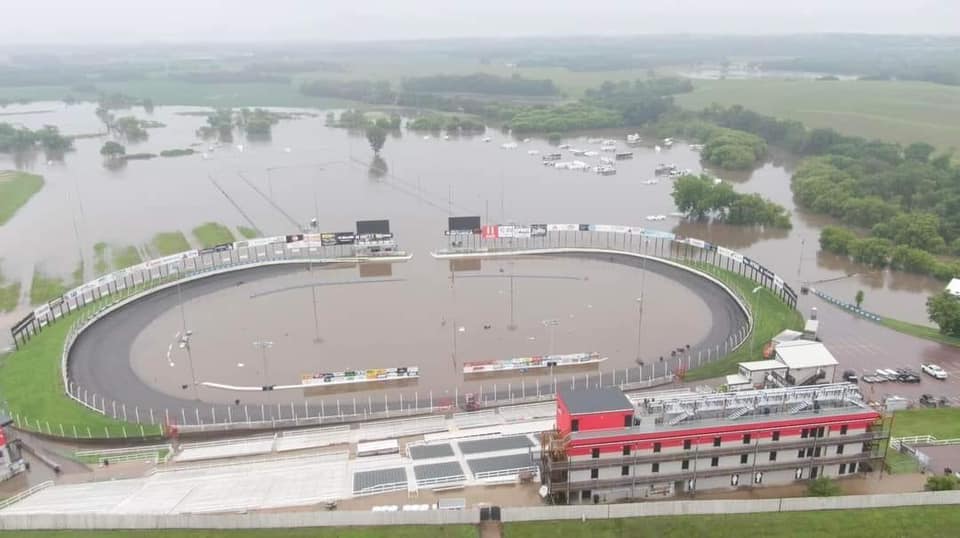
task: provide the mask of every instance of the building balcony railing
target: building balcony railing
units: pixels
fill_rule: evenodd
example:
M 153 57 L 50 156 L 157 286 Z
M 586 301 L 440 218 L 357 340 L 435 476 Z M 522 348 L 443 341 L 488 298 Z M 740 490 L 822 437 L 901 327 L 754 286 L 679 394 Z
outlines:
M 697 459 L 758 453 L 815 447 L 827 447 L 848 444 L 880 441 L 889 438 L 889 433 L 879 431 L 856 435 L 817 437 L 787 441 L 772 441 L 759 443 L 730 445 L 719 447 L 709 446 L 685 450 L 616 457 L 606 457 L 569 461 L 558 461 L 546 460 L 547 471 L 581 470 L 594 468 L 666 462 L 687 459 Z
M 548 484 L 551 492 L 586 490 L 599 490 L 617 487 L 669 482 L 739 474 L 744 474 L 820 466 L 862 462 L 882 459 L 882 455 L 869 452 L 859 452 L 855 454 L 837 456 L 808 458 L 784 462 L 774 462 L 736 467 L 711 467 L 687 470 L 677 473 L 646 473 L 642 475 L 629 476 L 607 479 L 593 479 L 573 481 L 551 477 Z

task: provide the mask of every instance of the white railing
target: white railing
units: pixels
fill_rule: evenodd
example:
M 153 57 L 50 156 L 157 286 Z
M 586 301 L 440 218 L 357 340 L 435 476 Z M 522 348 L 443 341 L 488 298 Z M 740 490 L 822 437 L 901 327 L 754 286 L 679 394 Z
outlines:
M 405 490 L 408 488 L 408 484 L 407 480 L 402 482 L 386 483 L 373 486 L 357 491 L 352 492 L 354 496 L 365 496 L 396 491 Z
M 38 492 L 54 485 L 54 481 L 46 481 L 33 486 L 24 491 L 6 499 L 0 501 L 0 510 L 16 503 Z
M 449 485 L 462 483 L 466 481 L 465 475 L 461 474 L 459 475 L 455 475 L 443 477 L 439 477 L 424 479 L 418 479 L 416 482 L 418 488 L 429 489 L 433 489 L 437 486 L 449 486 Z
M 529 466 L 515 468 L 490 471 L 485 471 L 474 473 L 474 477 L 478 480 L 484 480 L 507 477 L 514 476 L 518 476 L 523 472 L 531 472 L 536 474 L 538 470 L 538 466 L 533 465 Z
M 960 438 L 942 439 L 942 440 L 930 435 L 921 435 L 917 436 L 913 436 L 890 438 L 890 447 L 899 451 L 905 445 L 909 446 L 914 445 L 941 446 L 946 445 L 955 445 L 960 444 Z

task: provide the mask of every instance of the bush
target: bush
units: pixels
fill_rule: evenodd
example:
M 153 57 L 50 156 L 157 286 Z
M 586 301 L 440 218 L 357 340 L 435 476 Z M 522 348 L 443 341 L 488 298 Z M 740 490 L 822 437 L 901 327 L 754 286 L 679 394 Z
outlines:
M 928 477 L 927 481 L 924 487 L 925 491 L 944 491 L 960 489 L 960 481 L 954 474 L 945 474 L 947 475 L 933 476 Z
M 821 476 L 809 482 L 808 487 L 808 495 L 818 497 L 830 497 L 839 495 L 841 491 L 839 487 L 832 478 Z

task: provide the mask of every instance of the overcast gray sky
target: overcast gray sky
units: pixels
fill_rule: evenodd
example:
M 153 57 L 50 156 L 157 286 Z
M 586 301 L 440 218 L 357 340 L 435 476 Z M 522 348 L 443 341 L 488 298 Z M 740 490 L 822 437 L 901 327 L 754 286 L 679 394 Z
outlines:
M 134 43 L 148 41 L 220 41 L 367 40 L 460 37 L 505 37 L 526 35 L 685 33 L 794 33 L 823 32 L 910 33 L 957 33 L 960 21 L 960 0 L 473 0 L 25 0 L 0 0 L 0 43 L 96 42 L 101 43 Z

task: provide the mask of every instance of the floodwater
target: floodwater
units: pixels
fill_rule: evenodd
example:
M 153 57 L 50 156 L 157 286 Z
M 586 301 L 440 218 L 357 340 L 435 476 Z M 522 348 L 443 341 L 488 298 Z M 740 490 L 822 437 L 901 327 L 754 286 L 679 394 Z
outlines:
M 695 345 L 706 339 L 715 320 L 700 293 L 650 269 L 642 280 L 635 267 L 588 258 L 521 258 L 484 261 L 479 271 L 450 273 L 447 262 L 425 257 L 391 265 L 390 275 L 361 278 L 356 266 L 277 270 L 264 277 L 240 272 L 218 291 L 185 300 L 183 313 L 191 333 L 190 355 L 176 343 L 184 322 L 178 307 L 167 309 L 147 325 L 134 340 L 130 352 L 133 369 L 143 382 L 169 395 L 183 397 L 191 376 L 189 360 L 194 364 L 197 381 L 239 386 L 299 385 L 302 374 L 418 365 L 421 379 L 404 391 L 453 395 L 454 386 L 476 389 L 483 383 L 537 384 L 537 371 L 466 382 L 462 373 L 464 362 L 558 353 L 597 352 L 609 359 L 601 365 L 604 371 L 634 368 L 638 352 L 650 362 L 686 344 Z M 226 403 L 235 399 L 286 402 L 306 396 L 331 396 L 326 387 L 305 395 L 301 390 L 253 393 L 200 387 L 202 401 Z M 597 375 L 598 365 L 543 370 L 542 376 Z M 398 388 L 394 382 L 343 386 L 349 392 Z M 637 301 L 643 282 L 644 312 L 641 319 Z M 266 350 L 254 342 L 271 342 Z
M 865 309 L 911 321 L 925 322 L 925 297 L 943 288 L 941 283 L 927 277 L 875 271 L 818 251 L 819 230 L 831 220 L 797 211 L 790 196 L 789 179 L 794 162 L 778 155 L 751 174 L 717 173 L 741 192 L 760 192 L 792 210 L 794 229 L 787 231 L 682 222 L 672 216 L 662 222 L 646 222 L 647 215 L 669 215 L 674 209 L 669 178 L 647 186 L 657 163 L 670 163 L 700 171 L 699 155 L 681 142 L 658 153 L 651 145 L 633 149 L 635 159 L 617 162 L 618 175 L 608 177 L 541 166 L 539 155 L 527 155 L 527 150 L 555 151 L 545 140 L 520 141 L 517 149 L 501 149 L 508 136 L 492 130 L 489 144 L 478 137 L 426 138 L 409 132 L 389 137 L 381 154 L 390 171 L 379 176 L 370 170 L 372 154 L 363 135 L 324 126 L 323 110 L 314 117 L 279 122 L 270 141 L 246 141 L 240 137 L 203 155 L 129 162 L 119 170 L 105 169 L 99 150 L 104 138 L 79 139 L 62 160 L 47 161 L 44 155 L 0 155 L 0 168 L 22 168 L 45 176 L 46 186 L 0 230 L 0 268 L 8 279 L 24 282 L 24 299 L 18 311 L 0 318 L 0 325 L 10 325 L 29 309 L 26 298 L 35 265 L 43 272 L 67 278 L 83 259 L 86 279 L 94 278 L 93 244 L 102 241 L 117 246 L 146 244 L 155 232 L 181 230 L 190 238 L 190 229 L 206 221 L 218 221 L 232 227 L 251 224 L 267 235 L 290 233 L 316 215 L 322 231 L 347 231 L 360 219 L 388 218 L 403 247 L 420 258 L 443 243 L 447 215 L 480 215 L 488 222 L 566 222 L 650 225 L 732 247 L 770 267 L 798 289 L 800 281 L 810 281 L 838 298 L 852 299 L 858 289 L 866 291 Z M 3 120 L 35 128 L 51 123 L 70 135 L 103 131 L 92 104 L 38 103 L 6 107 Z M 149 140 L 127 146 L 128 153 L 189 147 L 199 141 L 195 132 L 205 119 L 181 113 L 200 109 L 185 107 L 158 107 L 152 115 L 138 109 L 116 112 L 162 121 L 167 127 L 150 130 Z M 564 141 L 578 148 L 600 150 L 584 136 Z M 622 139 L 626 132 L 611 131 L 603 134 Z M 408 270 L 418 272 L 424 267 L 417 263 Z

